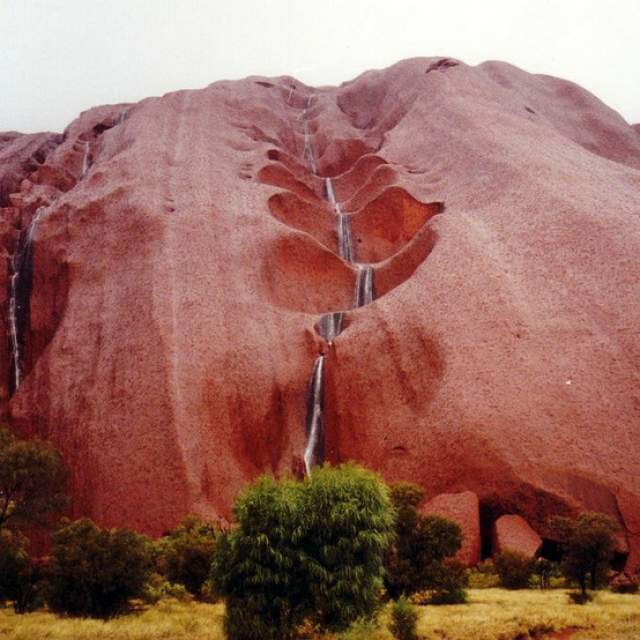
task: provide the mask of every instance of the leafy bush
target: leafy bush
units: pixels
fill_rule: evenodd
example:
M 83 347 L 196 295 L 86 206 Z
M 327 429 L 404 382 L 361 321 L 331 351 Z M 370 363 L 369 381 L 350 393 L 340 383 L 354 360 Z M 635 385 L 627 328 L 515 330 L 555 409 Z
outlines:
M 153 572 L 146 583 L 141 597 L 144 602 L 148 604 L 156 604 L 162 600 L 168 598 L 174 598 L 183 601 L 190 598 L 190 594 L 182 584 L 175 584 L 167 581 L 159 574 Z
M 396 598 L 402 595 L 406 596 L 437 587 L 437 583 L 442 580 L 442 562 L 445 558 L 453 556 L 461 547 L 462 533 L 458 524 L 436 515 L 422 516 L 416 510 L 423 496 L 423 491 L 420 487 L 407 483 L 398 483 L 391 486 L 391 498 L 397 513 L 394 542 L 385 559 L 385 586 L 390 596 Z
M 498 576 L 492 559 L 488 558 L 477 565 L 468 571 L 468 586 L 473 589 L 477 589 L 492 588 L 500 586 L 500 580 Z
M 201 520 L 194 516 L 188 516 L 173 532 L 155 542 L 158 554 L 157 565 L 161 574 L 165 576 L 168 582 L 183 585 L 187 591 L 198 599 L 203 599 L 203 587 L 208 579 L 213 558 L 215 552 L 218 530 L 214 524 Z
M 561 542 L 563 554 L 561 569 L 567 579 L 577 582 L 580 588 L 583 599 L 586 595 L 587 583 L 588 579 L 591 589 L 595 589 L 605 584 L 615 545 L 614 535 L 617 529 L 617 525 L 613 519 L 601 513 L 587 512 L 574 519 L 559 517 L 554 518 L 551 523 Z
M 48 573 L 47 603 L 53 611 L 79 616 L 107 618 L 120 614 L 127 609 L 130 599 L 144 596 L 144 588 L 150 574 L 151 562 L 151 545 L 144 536 L 122 529 L 101 529 L 88 519 L 81 519 L 65 526 L 54 534 L 54 543 Z
M 386 487 L 377 476 L 354 465 L 344 465 L 337 468 L 325 467 L 317 470 L 303 482 L 262 477 L 241 495 L 234 507 L 238 528 L 220 538 L 212 569 L 214 588 L 226 598 L 225 631 L 232 640 L 271 640 L 294 637 L 296 629 L 305 621 L 322 629 L 338 630 L 346 628 L 357 619 L 371 617 L 377 609 L 382 582 L 382 559 L 392 532 L 393 514 Z
M 39 591 L 42 575 L 40 567 L 32 561 L 26 548 L 27 541 L 21 535 L 0 530 L 0 601 L 11 600 L 15 612 L 21 614 L 35 610 L 41 602 Z
M 464 565 L 456 560 L 450 559 L 446 559 L 440 563 L 438 571 L 434 573 L 431 596 L 429 600 L 430 604 L 464 604 L 467 600 L 466 588 L 468 585 L 468 574 Z
M 9 526 L 15 527 L 25 524 L 40 526 L 48 524 L 48 516 L 64 507 L 66 503 L 65 489 L 67 474 L 59 453 L 47 444 L 39 441 L 25 441 L 17 439 L 5 428 L 0 426 L 0 529 Z
M 415 606 L 404 597 L 401 597 L 393 603 L 390 614 L 391 620 L 389 624 L 389 630 L 396 640 L 418 640 L 417 627 L 418 613 Z
M 519 552 L 507 549 L 497 554 L 494 559 L 494 564 L 502 586 L 508 589 L 523 589 L 528 587 L 535 565 L 535 559 Z

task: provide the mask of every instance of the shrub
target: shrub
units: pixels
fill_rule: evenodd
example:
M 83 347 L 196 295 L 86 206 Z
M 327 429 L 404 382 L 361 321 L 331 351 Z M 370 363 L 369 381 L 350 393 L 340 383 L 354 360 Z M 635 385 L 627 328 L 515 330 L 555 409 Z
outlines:
M 475 567 L 468 571 L 468 586 L 473 589 L 481 589 L 498 587 L 500 584 L 500 580 L 498 576 L 492 559 L 488 558 L 480 563 Z
M 586 595 L 588 579 L 591 588 L 595 589 L 605 584 L 615 545 L 614 533 L 617 529 L 617 525 L 613 519 L 603 514 L 591 512 L 582 513 L 577 519 L 562 517 L 555 517 L 551 523 L 561 542 L 563 554 L 561 569 L 566 578 L 578 582 L 583 599 Z
M 42 526 L 46 525 L 48 516 L 64 507 L 66 503 L 65 488 L 67 473 L 60 456 L 51 446 L 39 441 L 25 441 L 17 439 L 4 427 L 0 427 L 0 529 L 9 526 L 15 527 L 27 523 L 31 525 Z
M 0 600 L 11 600 L 16 613 L 21 614 L 35 610 L 41 602 L 39 591 L 42 575 L 40 567 L 32 561 L 26 548 L 26 540 L 18 534 L 13 534 L 7 531 L 0 531 Z
M 337 468 L 325 467 L 317 470 L 302 483 L 287 479 L 279 482 L 264 476 L 241 495 L 234 507 L 238 528 L 220 538 L 212 569 L 214 588 L 226 598 L 225 631 L 232 640 L 271 640 L 294 637 L 296 630 L 306 619 L 311 626 L 333 630 L 344 629 L 357 619 L 371 617 L 378 607 L 383 572 L 382 559 L 392 532 L 393 515 L 386 487 L 377 476 L 354 465 L 344 465 Z
M 160 601 L 167 598 L 174 598 L 178 600 L 186 600 L 191 597 L 189 593 L 182 584 L 176 584 L 166 581 L 160 574 L 154 573 L 149 578 L 146 583 L 141 597 L 144 602 L 148 604 L 156 604 Z
M 389 630 L 396 640 L 418 640 L 417 629 L 417 624 L 418 614 L 415 606 L 409 602 L 406 598 L 400 597 L 397 601 L 392 604 L 390 615 L 391 619 L 389 625 Z
M 431 596 L 429 600 L 430 604 L 464 604 L 467 600 L 466 588 L 468 585 L 468 572 L 463 564 L 453 559 L 445 559 L 440 565 L 438 571 L 434 571 Z
M 201 520 L 194 516 L 189 516 L 173 531 L 156 542 L 156 547 L 158 554 L 157 564 L 161 574 L 165 576 L 168 582 L 183 585 L 187 591 L 198 599 L 203 599 L 203 587 L 208 579 L 215 550 L 218 531 L 214 524 Z
M 508 589 L 523 589 L 528 587 L 535 565 L 535 559 L 516 551 L 510 550 L 504 550 L 497 554 L 494 559 L 494 564 L 502 586 Z
M 390 597 L 397 598 L 402 595 L 407 596 L 436 587 L 438 580 L 442 580 L 442 560 L 453 555 L 461 548 L 462 533 L 458 524 L 436 515 L 422 516 L 416 511 L 424 493 L 421 488 L 408 483 L 398 483 L 391 486 L 391 498 L 397 513 L 394 542 L 385 559 L 386 574 L 385 585 Z
M 123 613 L 128 607 L 130 599 L 143 596 L 144 588 L 150 573 L 151 563 L 151 545 L 144 536 L 122 529 L 101 529 L 88 519 L 81 519 L 65 526 L 54 534 L 54 542 L 48 575 L 47 603 L 53 611 L 79 616 L 107 618 Z

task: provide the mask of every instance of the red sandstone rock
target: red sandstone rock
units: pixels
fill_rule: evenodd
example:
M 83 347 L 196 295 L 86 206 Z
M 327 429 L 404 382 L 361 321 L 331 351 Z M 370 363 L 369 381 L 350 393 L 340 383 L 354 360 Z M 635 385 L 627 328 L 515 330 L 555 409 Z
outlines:
M 469 490 L 461 493 L 451 494 L 439 494 L 418 509 L 421 513 L 427 515 L 432 514 L 441 516 L 454 521 L 460 525 L 463 533 L 462 546 L 455 558 L 467 566 L 473 566 L 479 562 L 481 550 L 479 504 L 477 495 Z
M 480 499 L 483 532 L 503 513 L 519 513 L 544 537 L 549 515 L 596 508 L 617 518 L 627 534 L 631 565 L 640 567 L 640 401 L 637 370 L 640 316 L 640 135 L 616 113 L 572 83 L 493 62 L 473 67 L 432 58 L 407 60 L 382 71 L 372 71 L 338 88 L 312 89 L 290 78 L 252 78 L 148 99 L 130 107 L 100 107 L 84 113 L 66 129 L 64 140 L 23 175 L 1 164 L 2 184 L 15 190 L 2 209 L 5 256 L 13 251 L 12 224 L 26 227 L 39 206 L 47 206 L 34 234 L 31 309 L 25 336 L 24 382 L 7 407 L 17 428 L 52 438 L 73 468 L 74 514 L 87 514 L 108 525 L 125 524 L 159 534 L 188 512 L 227 517 L 236 491 L 261 471 L 287 472 L 304 450 L 307 383 L 320 342 L 313 328 L 322 312 L 350 307 L 356 269 L 339 259 L 331 229 L 323 222 L 331 213 L 323 199 L 324 176 L 310 176 L 304 157 L 304 107 L 320 173 L 335 174 L 335 193 L 350 215 L 368 256 L 375 258 L 375 303 L 347 313 L 346 328 L 334 341 L 326 362 L 325 412 L 327 455 L 332 462 L 355 459 L 380 471 L 388 480 L 409 479 L 424 486 L 428 494 L 474 492 Z M 379 198 L 398 193 L 391 219 L 375 208 L 374 225 L 354 223 Z M 412 214 L 403 203 L 445 203 L 443 212 L 433 216 Z M 11 162 L 10 146 L 21 140 L 12 133 L 0 150 Z M 7 390 L 10 368 L 4 355 L 1 385 Z M 408 220 L 420 224 L 402 232 L 393 226 Z M 0 271 L 7 292 L 9 270 Z M 306 204 L 295 212 L 295 197 Z
M 496 520 L 494 524 L 493 535 L 493 554 L 508 550 L 518 552 L 530 557 L 534 557 L 542 543 L 542 539 L 531 527 L 524 518 L 518 515 L 503 515 Z

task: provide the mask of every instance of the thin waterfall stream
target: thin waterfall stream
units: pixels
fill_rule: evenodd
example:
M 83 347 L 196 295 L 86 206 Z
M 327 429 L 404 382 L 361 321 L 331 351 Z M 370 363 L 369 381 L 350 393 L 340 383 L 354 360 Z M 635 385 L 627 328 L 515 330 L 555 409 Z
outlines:
M 24 280 L 31 277 L 32 244 L 35 231 L 45 209 L 44 207 L 38 207 L 26 231 L 22 233 L 15 251 L 11 259 L 12 273 L 10 280 L 9 311 L 9 326 L 12 350 L 13 390 L 17 391 L 22 382 L 22 345 L 25 320 L 25 315 L 27 311 L 28 299 L 24 297 L 24 289 L 30 289 L 30 281 L 26 286 Z
M 314 466 L 323 464 L 325 453 L 324 396 L 324 372 L 326 355 L 320 354 L 315 360 L 308 389 L 305 431 L 306 435 L 306 443 L 304 453 L 304 466 L 306 475 L 310 475 Z M 373 268 L 370 264 L 356 263 L 351 230 L 350 216 L 343 213 L 340 204 L 337 199 L 332 179 L 327 176 L 324 180 L 325 198 L 336 214 L 337 247 L 339 256 L 345 261 L 356 266 L 356 273 L 353 308 L 357 308 L 371 303 L 374 299 Z M 322 314 L 317 326 L 318 333 L 329 345 L 342 332 L 344 325 L 345 311 Z M 312 102 L 313 94 L 307 98 L 306 106 L 302 113 L 304 141 L 303 156 L 312 175 L 317 176 L 317 166 L 314 149 L 307 120 L 307 112 Z
M 319 465 L 324 462 L 324 419 L 323 415 L 324 403 L 324 371 L 325 355 L 319 355 L 315 360 L 310 383 L 310 391 L 307 404 L 306 425 L 306 434 L 307 440 L 304 455 L 305 474 L 310 475 L 313 466 Z

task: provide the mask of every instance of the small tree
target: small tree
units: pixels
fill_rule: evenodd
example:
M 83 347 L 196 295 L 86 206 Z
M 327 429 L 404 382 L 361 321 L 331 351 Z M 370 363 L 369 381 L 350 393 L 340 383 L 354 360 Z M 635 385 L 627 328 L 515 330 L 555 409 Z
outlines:
M 25 441 L 17 439 L 4 427 L 0 427 L 0 529 L 10 526 L 17 526 L 27 523 L 31 525 L 42 526 L 47 524 L 47 517 L 64 507 L 66 503 L 65 488 L 67 473 L 60 456 L 51 446 L 40 441 Z
M 337 468 L 326 467 L 314 470 L 311 477 L 302 482 L 261 478 L 241 495 L 234 507 L 238 528 L 220 538 L 212 569 L 214 587 L 226 598 L 225 630 L 230 640 L 281 640 L 295 637 L 296 629 L 306 620 L 319 629 L 342 629 L 358 618 L 371 616 L 378 607 L 383 570 L 382 559 L 392 532 L 393 514 L 386 487 L 377 476 L 354 465 L 344 465 Z
M 88 519 L 81 519 L 65 526 L 54 534 L 54 543 L 48 571 L 48 583 L 47 602 L 52 610 L 78 616 L 96 617 L 106 619 L 124 612 L 132 598 L 141 597 L 151 569 L 151 550 L 149 541 L 143 536 L 124 529 L 101 529 Z
M 458 524 L 439 516 L 432 515 L 424 516 L 417 513 L 417 506 L 423 498 L 423 491 L 420 487 L 407 483 L 398 483 L 391 486 L 391 499 L 397 513 L 394 542 L 387 555 L 385 563 L 386 572 L 385 585 L 390 596 L 397 599 L 400 595 L 408 596 L 421 591 L 438 588 L 438 582 L 443 580 L 443 560 L 453 556 L 460 549 L 462 541 L 462 533 Z M 459 586 L 464 589 L 464 584 Z
M 18 534 L 7 531 L 0 531 L 0 600 L 11 600 L 16 613 L 21 614 L 26 613 L 35 609 L 39 600 L 38 596 L 39 586 L 42 576 L 39 566 L 32 561 L 27 550 L 27 540 Z
M 417 624 L 418 614 L 416 608 L 410 601 L 402 597 L 392 604 L 390 617 L 389 630 L 396 640 L 418 640 L 417 629 Z
M 496 555 L 494 559 L 494 564 L 502 586 L 508 589 L 523 589 L 528 587 L 535 567 L 535 559 L 514 550 L 505 549 Z
M 467 596 L 466 587 L 468 586 L 469 578 L 467 569 L 462 563 L 454 559 L 449 558 L 445 558 L 434 571 L 430 586 L 432 593 L 429 601 L 433 604 L 461 604 L 467 602 Z
M 309 615 L 321 628 L 333 631 L 343 630 L 358 618 L 370 619 L 380 606 L 380 594 L 383 588 L 384 557 L 393 533 L 394 515 L 387 487 L 376 474 L 352 464 L 347 464 L 337 468 L 326 466 L 317 470 L 302 484 L 301 507 L 298 517 L 298 525 L 303 533 L 300 539 L 304 571 L 310 591 L 312 610 Z
M 218 530 L 213 523 L 206 522 L 194 516 L 188 516 L 177 528 L 168 535 L 158 540 L 156 546 L 159 555 L 158 562 L 160 573 L 166 577 L 171 583 L 182 584 L 192 595 L 201 600 L 203 596 L 203 587 L 208 578 L 215 551 Z
M 587 601 L 587 584 L 594 590 L 605 583 L 615 546 L 614 535 L 617 529 L 615 521 L 610 517 L 600 513 L 587 512 L 574 519 L 563 517 L 555 517 L 551 523 L 553 528 L 561 541 L 563 554 L 561 569 L 567 579 L 576 581 L 580 587 L 581 593 L 581 601 Z

